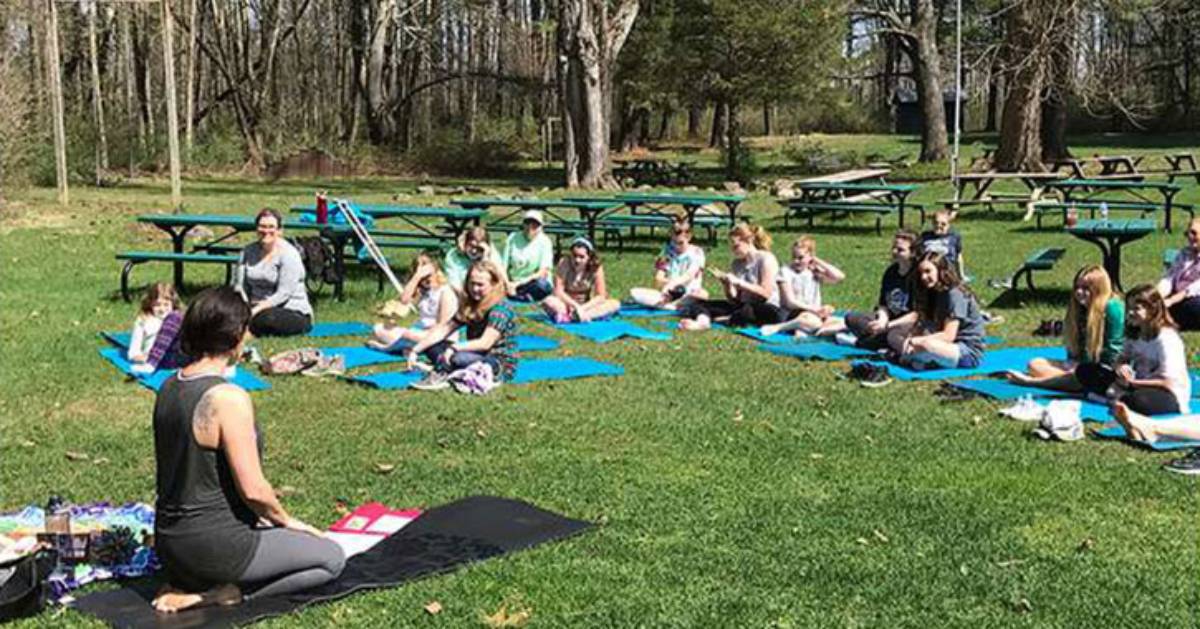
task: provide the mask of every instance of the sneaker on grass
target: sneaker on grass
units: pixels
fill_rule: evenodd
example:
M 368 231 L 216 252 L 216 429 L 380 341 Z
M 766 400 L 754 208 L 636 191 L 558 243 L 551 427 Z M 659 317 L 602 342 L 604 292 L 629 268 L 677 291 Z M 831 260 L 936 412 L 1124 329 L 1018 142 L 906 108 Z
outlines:
M 1193 450 L 1183 457 L 1169 461 L 1162 466 L 1166 471 L 1186 475 L 1200 475 L 1200 447 Z
M 1032 422 L 1039 421 L 1042 417 L 1045 409 L 1030 396 L 1026 395 L 1021 397 L 1011 406 L 999 410 L 999 414 L 1018 421 Z
M 448 375 L 434 371 L 435 372 L 431 372 L 422 379 L 412 384 L 411 387 L 418 390 L 427 391 L 435 391 L 448 389 L 451 385 Z

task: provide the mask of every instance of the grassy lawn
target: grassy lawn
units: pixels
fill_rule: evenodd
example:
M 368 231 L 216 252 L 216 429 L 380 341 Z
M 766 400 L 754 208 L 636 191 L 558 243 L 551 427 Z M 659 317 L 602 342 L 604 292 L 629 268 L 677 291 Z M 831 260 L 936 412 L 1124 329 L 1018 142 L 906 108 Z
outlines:
M 266 626 L 458 626 L 478 624 L 502 605 L 531 611 L 531 626 L 979 627 L 1190 626 L 1197 622 L 1197 525 L 1193 483 L 1157 469 L 1166 456 L 1111 442 L 1043 443 L 1026 435 L 1029 427 L 1000 418 L 989 402 L 938 403 L 931 384 L 901 383 L 870 391 L 840 378 L 845 364 L 803 363 L 757 351 L 754 342 L 722 332 L 675 336 L 670 342 L 588 343 L 531 323 L 523 331 L 562 339 L 560 352 L 622 363 L 625 377 L 506 387 L 487 398 L 370 390 L 338 382 L 282 377 L 253 398 L 267 439 L 267 477 L 294 490 L 284 502 L 296 515 L 319 526 L 335 520 L 335 499 L 428 507 L 476 493 L 520 498 L 552 510 L 602 523 L 589 534 L 395 589 L 365 594 L 272 622 Z M 74 500 L 153 501 L 152 394 L 122 378 L 96 355 L 98 330 L 126 328 L 134 311 L 116 295 L 120 250 L 167 247 L 165 236 L 132 222 L 135 215 L 167 208 L 167 182 L 142 180 L 114 189 L 75 188 L 70 209 L 60 209 L 48 188 L 20 192 L 0 212 L 0 505 L 15 508 L 59 493 Z M 1095 247 L 1061 233 L 1053 219 L 1038 233 L 1011 208 L 992 214 L 972 208 L 959 219 L 968 268 L 981 303 L 1006 320 L 989 331 L 1016 345 L 1046 343 L 1029 335 L 1041 319 L 1062 317 L 1071 276 L 1081 264 L 1100 261 Z M 847 282 L 825 289 L 826 301 L 842 308 L 871 305 L 889 242 L 863 220 L 816 227 L 819 255 L 847 271 Z M 266 182 L 212 178 L 185 181 L 188 212 L 241 213 L 308 200 L 317 181 Z M 1056 271 L 1038 276 L 1043 292 L 1003 298 L 985 280 L 1007 276 L 1029 252 L 1044 246 L 1068 247 Z M 1182 218 L 1173 234 L 1157 233 L 1125 249 L 1125 287 L 1158 278 L 1162 249 L 1182 243 Z M 611 284 L 622 291 L 648 281 L 658 242 L 646 239 L 605 257 Z M 1076 139 L 1077 154 L 1200 150 L 1196 137 L 1139 141 L 1107 136 Z M 378 299 L 372 275 L 349 281 L 347 301 L 318 300 L 318 318 L 367 320 Z M 335 181 L 332 191 L 365 202 L 389 202 L 394 192 L 412 192 L 415 181 L 373 179 Z M 917 149 L 905 138 L 824 136 L 829 147 L 890 154 Z M 782 231 L 777 206 L 761 191 L 746 204 L 755 219 L 774 231 L 780 257 L 800 230 Z M 18 626 L 95 625 L 80 614 L 45 615 Z M 544 177 L 543 173 L 475 183 L 509 193 Z M 930 205 L 951 195 L 948 182 L 926 182 L 914 200 Z M 169 265 L 139 266 L 136 283 L 169 278 Z M 187 275 L 197 286 L 219 282 L 221 270 L 195 267 Z M 731 256 L 723 242 L 710 251 L 710 261 L 725 268 Z M 1189 179 L 1179 201 L 1200 203 L 1200 189 Z M 108 462 L 68 461 L 68 449 Z M 437 599 L 445 611 L 430 617 L 421 607 Z M 377 462 L 396 465 L 389 475 L 374 473 Z M 297 342 L 271 341 L 266 350 L 297 346 Z M 1188 334 L 1189 347 L 1200 348 L 1200 335 Z

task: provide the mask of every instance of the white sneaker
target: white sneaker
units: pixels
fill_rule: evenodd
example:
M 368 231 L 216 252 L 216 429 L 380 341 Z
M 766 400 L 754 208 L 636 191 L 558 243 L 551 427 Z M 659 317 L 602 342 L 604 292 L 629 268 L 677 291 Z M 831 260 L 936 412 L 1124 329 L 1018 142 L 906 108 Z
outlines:
M 150 374 L 156 371 L 155 367 L 147 363 L 137 363 L 130 366 L 130 371 L 135 374 Z
M 1018 421 L 1033 422 L 1041 420 L 1045 412 L 1045 408 L 1035 401 L 1029 396 L 1022 396 L 1012 406 L 999 410 L 999 414 Z
M 793 334 L 793 338 L 797 340 L 807 340 L 810 338 L 810 334 L 801 330 L 796 330 Z
M 451 385 L 448 375 L 434 371 L 430 373 L 423 379 L 410 385 L 414 389 L 425 391 L 435 391 L 448 389 Z
M 834 338 L 836 344 L 846 346 L 856 346 L 858 339 L 853 333 L 847 332 L 842 332 L 835 335 Z

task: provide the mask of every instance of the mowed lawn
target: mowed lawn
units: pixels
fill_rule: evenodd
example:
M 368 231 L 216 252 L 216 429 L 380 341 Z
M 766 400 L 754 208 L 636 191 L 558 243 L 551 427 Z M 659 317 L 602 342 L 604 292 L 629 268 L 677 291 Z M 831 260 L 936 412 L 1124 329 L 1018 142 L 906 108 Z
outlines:
M 1199 565 L 1194 481 L 1159 471 L 1167 456 L 1112 442 L 1044 443 L 1028 436 L 1029 426 L 1000 418 L 989 401 L 941 403 L 932 395 L 936 385 L 899 383 L 870 391 L 840 377 L 847 364 L 799 362 L 760 352 L 752 341 L 720 331 L 676 336 L 670 341 L 593 344 L 529 323 L 522 331 L 561 339 L 559 354 L 590 356 L 624 365 L 624 377 L 505 387 L 487 397 L 367 389 L 336 381 L 272 377 L 273 390 L 252 394 L 266 437 L 268 478 L 289 492 L 284 502 L 297 516 L 322 527 L 336 520 L 335 501 L 379 501 L 399 507 L 432 506 L 476 493 L 513 497 L 598 524 L 591 533 L 390 590 L 367 593 L 270 622 L 264 626 L 471 626 L 502 607 L 530 612 L 529 626 L 831 627 L 1194 626 Z M 96 355 L 99 330 L 127 328 L 135 310 L 117 296 L 118 250 L 168 248 L 165 236 L 132 220 L 137 214 L 167 209 L 168 184 L 154 179 L 105 190 L 75 188 L 70 209 L 57 207 L 52 189 L 16 193 L 0 216 L 0 508 L 16 508 L 59 493 L 75 501 L 153 501 L 152 393 L 125 381 Z M 1012 344 L 1046 344 L 1030 334 L 1041 319 L 1062 317 L 1073 271 L 1100 258 L 1095 247 L 1061 233 L 1055 218 L 1039 233 L 1012 208 L 993 213 L 968 209 L 958 223 L 974 288 L 987 309 L 1006 320 L 989 331 Z M 890 243 L 862 218 L 848 224 L 817 221 L 818 254 L 846 270 L 849 279 L 825 290 L 825 300 L 839 307 L 871 306 Z M 187 212 L 238 213 L 308 201 L 320 181 L 269 183 L 229 178 L 186 180 Z M 1004 299 L 985 280 L 1008 275 L 1029 252 L 1047 245 L 1069 249 L 1056 271 L 1038 276 L 1041 293 L 1018 292 Z M 1163 249 L 1181 244 L 1183 219 L 1172 236 L 1161 232 L 1126 248 L 1125 287 L 1159 276 Z M 619 291 L 649 280 L 657 239 L 604 255 L 611 285 Z M 369 320 L 378 297 L 372 275 L 351 279 L 346 302 L 317 301 L 321 320 Z M 381 178 L 334 181 L 331 193 L 384 204 L 397 192 L 412 192 L 415 181 Z M 800 229 L 783 232 L 777 205 L 757 191 L 746 206 L 775 236 L 775 252 L 783 258 Z M 47 613 L 20 626 L 96 625 L 81 614 Z M 1077 154 L 1167 150 L 1126 146 L 1115 140 L 1078 146 Z M 945 182 L 925 183 L 915 199 L 932 207 L 952 193 Z M 169 279 L 169 265 L 139 266 L 135 283 Z M 198 286 L 221 281 L 216 268 L 192 268 L 187 277 Z M 516 178 L 474 183 L 511 194 L 530 181 Z M 727 267 L 730 256 L 724 240 L 708 252 L 710 263 Z M 1180 201 L 1200 202 L 1198 185 L 1188 179 Z M 270 341 L 267 351 L 297 346 L 308 341 Z M 826 137 L 831 146 L 871 141 Z M 432 600 L 444 607 L 435 617 L 422 610 Z M 68 461 L 66 451 L 87 453 L 89 461 Z M 1200 335 L 1187 334 L 1190 349 L 1200 348 Z M 376 473 L 379 463 L 396 465 L 391 474 Z

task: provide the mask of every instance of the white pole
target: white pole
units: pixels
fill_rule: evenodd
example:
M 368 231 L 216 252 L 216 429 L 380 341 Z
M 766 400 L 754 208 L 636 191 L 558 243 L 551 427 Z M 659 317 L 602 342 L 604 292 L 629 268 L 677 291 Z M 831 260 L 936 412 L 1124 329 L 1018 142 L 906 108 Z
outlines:
M 960 200 L 958 173 L 960 154 L 961 117 L 962 69 L 962 0 L 957 0 L 956 5 L 956 66 L 954 112 L 954 141 L 951 162 L 951 177 L 954 188 L 954 198 L 956 202 Z

